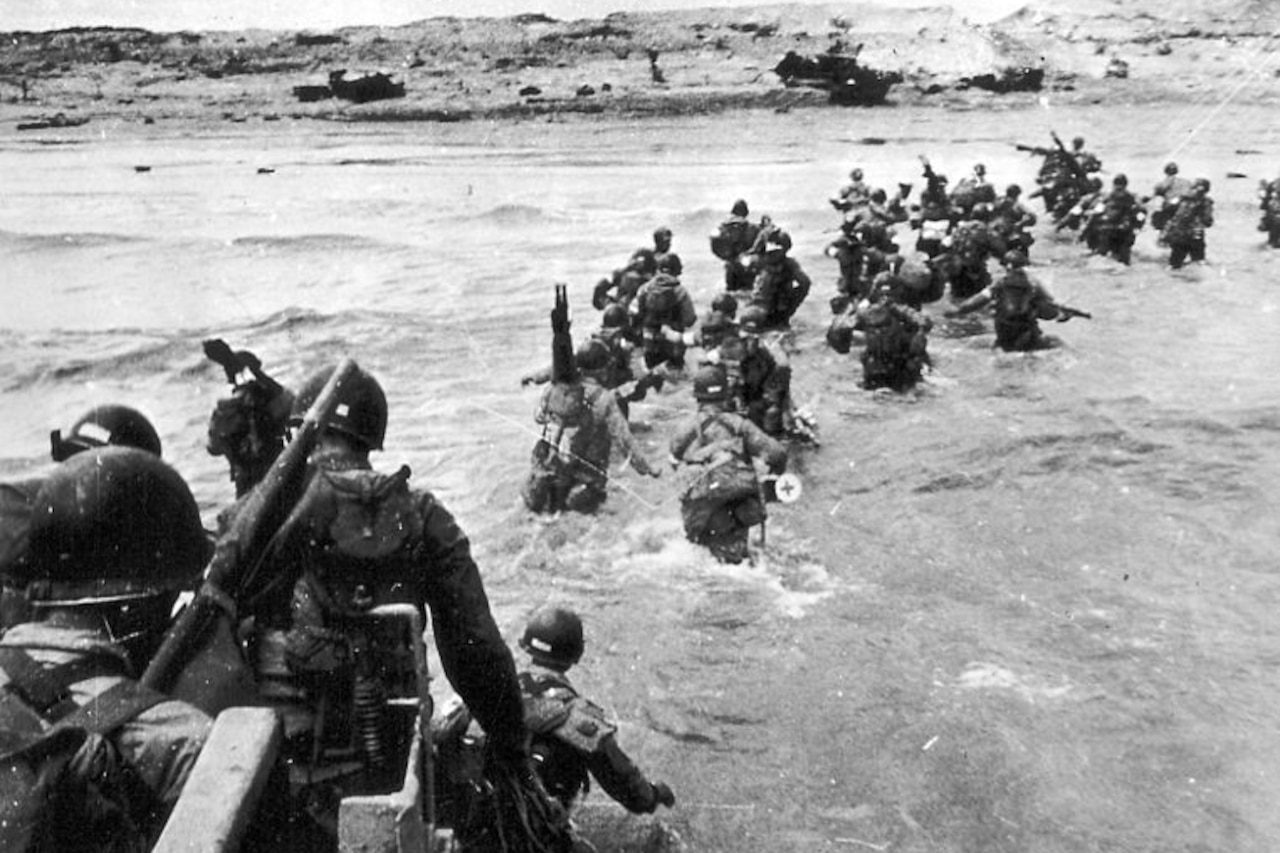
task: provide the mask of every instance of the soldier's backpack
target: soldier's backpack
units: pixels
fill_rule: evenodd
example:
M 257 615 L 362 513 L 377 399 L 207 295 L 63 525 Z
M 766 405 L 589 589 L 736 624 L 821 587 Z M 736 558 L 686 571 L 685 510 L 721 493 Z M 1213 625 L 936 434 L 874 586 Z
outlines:
M 153 797 L 106 736 L 167 697 L 128 681 L 120 682 L 81 707 L 75 706 L 68 686 L 92 675 L 100 660 L 84 659 L 52 668 L 43 668 L 19 648 L 4 647 L 0 649 L 0 664 L 11 680 L 0 689 L 0 850 L 12 853 L 143 853 L 151 847 L 146 828 L 157 806 Z
M 639 291 L 641 326 L 648 328 L 658 328 L 664 325 L 679 325 L 678 309 L 681 293 L 678 283 L 665 274 L 660 273 Z
M 881 375 L 894 372 L 908 360 L 912 344 L 912 335 L 903 320 L 885 305 L 876 305 L 868 310 L 862 322 L 865 332 L 865 344 L 860 359 L 865 371 L 872 375 Z

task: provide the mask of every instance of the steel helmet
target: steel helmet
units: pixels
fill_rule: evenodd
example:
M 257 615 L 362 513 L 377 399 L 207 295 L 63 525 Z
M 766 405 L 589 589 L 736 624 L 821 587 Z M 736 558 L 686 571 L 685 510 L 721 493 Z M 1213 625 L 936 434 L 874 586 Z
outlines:
M 609 356 L 609 349 L 603 342 L 595 339 L 589 339 L 579 346 L 575 353 L 575 364 L 579 370 L 586 372 L 593 372 L 601 370 L 608 366 Z
M 749 210 L 747 202 L 741 199 L 737 199 L 734 203 L 731 209 L 731 214 L 736 216 L 745 217 L 749 215 Z
M 358 441 L 368 450 L 382 450 L 385 436 L 388 412 L 386 396 L 380 384 L 372 375 L 358 367 L 354 373 L 338 390 L 338 401 L 326 428 L 343 434 Z M 307 412 L 314 403 L 336 369 L 336 365 L 330 365 L 312 374 L 304 383 L 296 395 L 288 426 L 294 428 L 300 426 Z
M 696 371 L 693 377 L 693 392 L 695 399 L 699 402 L 708 402 L 723 401 L 729 397 L 729 386 L 727 372 L 723 366 L 715 364 L 704 364 Z
M 722 313 L 727 319 L 733 319 L 736 315 L 738 307 L 738 301 L 733 295 L 727 292 L 722 292 L 712 299 L 711 310 Z
M 1113 185 L 1122 187 L 1127 186 L 1128 182 L 1127 176 L 1122 173 L 1116 175 L 1113 179 Z
M 1020 195 L 1023 189 L 1017 184 L 1009 184 L 1006 189 L 1006 196 L 1011 197 L 1016 197 Z
M 743 309 L 738 319 L 739 324 L 742 330 L 751 333 L 758 333 L 764 330 L 767 320 L 767 312 L 762 306 L 752 304 Z
M 671 253 L 666 253 L 659 256 L 657 263 L 657 271 L 665 273 L 674 276 L 678 276 L 682 274 L 682 263 L 678 255 Z
M 1211 183 L 1209 179 L 1201 177 L 1194 180 L 1192 185 L 1201 189 L 1207 193 L 1211 187 Z
M 552 605 L 547 605 L 538 609 L 529 619 L 519 645 L 538 663 L 561 669 L 566 669 L 580 661 L 584 651 L 584 638 L 583 627 L 580 617 L 568 608 Z
M 1085 143 L 1085 139 L 1081 136 L 1075 136 L 1072 141 L 1073 147 L 1078 149 L 1083 147 Z
M 72 427 L 67 438 L 63 438 L 60 430 L 51 431 L 51 454 L 54 461 L 61 462 L 78 453 L 91 448 L 112 445 L 132 447 L 149 452 L 157 457 L 161 455 L 161 442 L 155 429 L 148 419 L 135 409 L 126 406 L 115 404 L 95 406 L 82 416 Z
M 1168 175 L 1173 175 L 1178 174 L 1179 168 L 1176 162 L 1170 161 L 1164 165 L 1164 173 Z
M 1015 268 L 1020 268 L 1028 266 L 1029 261 L 1025 253 L 1015 250 L 1010 250 L 1003 255 L 1002 262 L 1006 267 Z
M 615 302 L 606 307 L 602 315 L 602 325 L 607 328 L 619 328 L 628 325 L 628 315 L 626 307 L 620 304 Z
M 105 446 L 80 453 L 53 469 L 34 498 L 28 557 L 24 565 L 14 570 L 14 578 L 26 586 L 30 600 L 64 605 L 106 603 L 189 589 L 199 577 L 211 550 L 195 500 L 181 476 L 156 456 L 134 448 Z

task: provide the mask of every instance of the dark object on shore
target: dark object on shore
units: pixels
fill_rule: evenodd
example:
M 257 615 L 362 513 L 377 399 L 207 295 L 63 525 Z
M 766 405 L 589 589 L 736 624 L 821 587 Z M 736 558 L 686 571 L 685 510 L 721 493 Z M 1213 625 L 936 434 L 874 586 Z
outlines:
M 1012 92 L 1033 92 L 1042 90 L 1045 74 L 1044 69 L 1023 66 L 1006 68 L 998 74 L 990 73 L 961 78 L 956 88 L 960 89 L 977 88 L 1000 94 Z
M 152 167 L 149 165 L 135 165 L 134 168 L 135 172 L 140 173 L 145 173 L 150 172 Z
M 58 113 L 51 118 L 28 122 L 24 122 L 17 125 L 17 130 L 32 130 L 71 127 L 82 125 L 89 121 L 88 117 L 71 118 L 62 113 Z
M 904 79 L 900 73 L 879 71 L 859 64 L 856 49 L 853 55 L 843 55 L 829 52 L 812 58 L 801 56 L 794 51 L 789 51 L 773 70 L 788 87 L 802 85 L 829 91 L 831 103 L 843 105 L 870 105 L 884 103 L 890 88 Z
M 345 78 L 346 71 L 343 69 L 330 72 L 328 86 L 306 85 L 293 87 L 293 94 L 302 102 L 313 102 L 335 97 L 357 103 L 404 97 L 405 93 L 405 83 L 395 81 L 389 76 L 380 72 L 349 80 Z

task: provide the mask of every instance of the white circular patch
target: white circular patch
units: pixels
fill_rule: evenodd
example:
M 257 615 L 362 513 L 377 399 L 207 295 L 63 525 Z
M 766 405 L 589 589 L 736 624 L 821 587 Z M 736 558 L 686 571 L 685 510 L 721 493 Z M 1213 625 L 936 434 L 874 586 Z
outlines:
M 799 499 L 802 493 L 802 487 L 800 479 L 794 473 L 783 473 L 777 477 L 774 486 L 774 490 L 778 500 L 783 503 L 792 503 Z

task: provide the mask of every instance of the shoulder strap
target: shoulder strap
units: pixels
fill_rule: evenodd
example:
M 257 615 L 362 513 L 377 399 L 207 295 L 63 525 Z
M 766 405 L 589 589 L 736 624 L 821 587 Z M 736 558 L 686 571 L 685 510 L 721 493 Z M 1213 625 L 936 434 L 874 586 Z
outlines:
M 170 699 L 166 695 L 130 680 L 117 683 L 61 720 L 55 728 L 62 729 L 80 728 L 95 733 L 104 735 L 117 729 L 152 707 Z
M 74 711 L 76 706 L 71 697 L 70 685 L 94 676 L 123 674 L 125 667 L 123 662 L 105 655 L 84 656 L 66 663 L 47 667 L 38 663 L 21 647 L 6 646 L 0 648 L 0 666 L 10 678 L 8 689 L 15 693 L 45 719 L 56 721 Z

